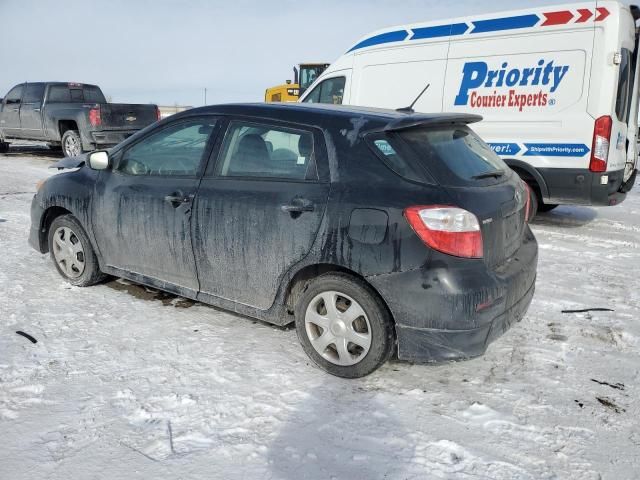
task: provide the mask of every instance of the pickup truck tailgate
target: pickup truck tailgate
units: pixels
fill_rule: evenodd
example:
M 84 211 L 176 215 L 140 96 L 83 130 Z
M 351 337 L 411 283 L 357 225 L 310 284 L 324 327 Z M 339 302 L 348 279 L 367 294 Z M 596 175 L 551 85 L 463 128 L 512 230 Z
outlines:
M 141 129 L 149 125 L 157 120 L 157 110 L 155 105 L 135 104 L 125 104 L 109 103 L 100 105 L 100 112 L 103 129 Z

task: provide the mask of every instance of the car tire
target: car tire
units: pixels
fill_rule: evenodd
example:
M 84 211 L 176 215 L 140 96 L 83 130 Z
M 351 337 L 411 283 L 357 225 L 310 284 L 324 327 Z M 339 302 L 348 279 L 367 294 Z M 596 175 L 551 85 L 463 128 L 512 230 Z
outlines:
M 554 209 L 560 205 L 556 204 L 550 204 L 542 203 L 538 205 L 538 211 L 541 212 L 548 212 Z
M 373 372 L 388 360 L 395 344 L 394 330 L 392 317 L 380 297 L 365 282 L 344 273 L 329 273 L 320 276 L 310 282 L 297 302 L 295 309 L 295 321 L 298 337 L 303 348 L 310 359 L 322 369 L 335 376 L 346 378 L 361 378 Z M 335 308 L 327 307 L 326 298 Z
M 71 215 L 63 215 L 54 219 L 49 229 L 48 236 L 48 245 L 51 258 L 59 274 L 68 282 L 73 285 L 83 287 L 94 285 L 106 277 L 100 270 L 98 261 L 90 241 L 85 231 L 79 221 Z
M 78 131 L 74 130 L 68 130 L 64 132 L 61 140 L 62 150 L 65 157 L 71 157 L 79 155 L 83 152 L 81 139 Z
M 1 154 L 8 153 L 9 149 L 9 143 L 0 141 L 0 152 Z

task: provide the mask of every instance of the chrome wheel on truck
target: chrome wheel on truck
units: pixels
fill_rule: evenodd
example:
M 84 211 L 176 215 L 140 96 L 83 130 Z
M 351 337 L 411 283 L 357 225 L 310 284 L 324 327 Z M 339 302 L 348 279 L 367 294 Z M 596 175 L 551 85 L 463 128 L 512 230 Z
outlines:
M 305 352 L 319 367 L 331 374 L 346 378 L 356 378 L 365 376 L 374 371 L 388 359 L 392 352 L 395 342 L 392 317 L 379 295 L 364 281 L 346 273 L 330 272 L 319 276 L 309 282 L 296 303 L 295 312 L 295 319 L 297 334 Z
M 77 156 L 82 154 L 82 146 L 80 137 L 77 131 L 73 130 L 67 130 L 64 134 L 62 138 L 62 146 L 63 152 L 66 157 L 70 157 Z

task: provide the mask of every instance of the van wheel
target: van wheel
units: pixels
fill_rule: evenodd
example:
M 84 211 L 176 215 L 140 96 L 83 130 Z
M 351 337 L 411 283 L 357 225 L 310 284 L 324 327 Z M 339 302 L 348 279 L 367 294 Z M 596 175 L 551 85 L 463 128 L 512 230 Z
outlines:
M 363 282 L 346 274 L 331 273 L 322 275 L 310 282 L 295 308 L 295 320 L 297 333 L 303 348 L 309 357 L 321 368 L 330 374 L 345 378 L 358 378 L 368 375 L 385 363 L 391 354 L 394 344 L 393 322 L 391 316 L 382 301 L 370 287 Z
M 9 150 L 9 143 L 0 141 L 0 153 L 7 153 Z
M 61 142 L 62 144 L 62 150 L 66 158 L 76 156 L 82 154 L 82 145 L 80 136 L 77 130 L 67 130 L 63 135 Z
M 102 280 L 105 276 L 99 269 L 97 258 L 86 233 L 77 219 L 71 215 L 63 215 L 54 219 L 49 229 L 48 236 L 48 244 L 51 257 L 57 270 L 62 277 L 73 285 L 84 287 L 92 285 Z
M 558 204 L 549 204 L 543 203 L 538 206 L 538 211 L 541 212 L 548 212 L 558 207 Z

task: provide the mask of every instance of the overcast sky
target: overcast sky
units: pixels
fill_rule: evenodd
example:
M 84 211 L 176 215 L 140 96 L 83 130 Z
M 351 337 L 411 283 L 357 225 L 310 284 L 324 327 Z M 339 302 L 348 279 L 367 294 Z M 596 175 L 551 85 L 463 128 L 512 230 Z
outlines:
M 371 31 L 393 25 L 522 8 L 525 2 L 514 0 L 333 0 L 282 1 L 240 0 L 223 1 L 211 0 L 0 0 L 0 96 L 4 96 L 13 85 L 26 81 L 69 81 L 98 84 L 114 102 L 203 105 L 203 89 L 207 87 L 207 103 L 262 100 L 265 88 L 292 78 L 292 66 L 302 61 L 333 61 L 353 45 L 358 38 Z M 553 5 L 561 1 L 530 0 L 526 6 Z

